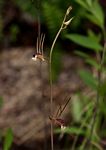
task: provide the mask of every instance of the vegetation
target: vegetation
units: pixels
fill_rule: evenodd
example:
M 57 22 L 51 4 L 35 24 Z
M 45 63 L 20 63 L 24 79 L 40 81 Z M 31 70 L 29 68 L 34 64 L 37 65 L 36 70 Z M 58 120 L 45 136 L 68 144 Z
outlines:
M 50 50 L 49 63 L 50 88 L 50 103 L 51 111 L 50 115 L 52 116 L 53 112 L 53 90 L 52 88 L 53 84 L 53 80 L 57 79 L 59 72 L 59 68 L 61 68 L 60 59 L 58 64 L 58 55 L 60 58 L 62 55 L 61 51 L 54 51 L 54 45 L 58 43 L 59 50 L 60 48 L 61 42 L 56 42 L 59 35 L 62 41 L 68 40 L 72 42 L 76 45 L 75 55 L 82 58 L 85 64 L 88 66 L 86 70 L 80 69 L 78 73 L 83 82 L 90 92 L 88 93 L 82 93 L 82 91 L 78 91 L 72 98 L 70 113 L 71 113 L 73 119 L 70 125 L 64 130 L 64 134 L 70 135 L 74 135 L 73 143 L 68 147 L 72 150 L 104 150 L 104 141 L 102 140 L 106 138 L 105 130 L 106 126 L 105 124 L 106 120 L 105 97 L 106 99 L 106 75 L 105 77 L 106 69 L 105 65 L 106 61 L 106 36 L 105 21 L 105 17 L 104 12 L 98 0 L 72 0 L 73 11 L 72 15 L 75 16 L 73 20 L 68 17 L 72 7 L 69 7 L 66 13 L 65 17 L 63 17 L 66 9 L 66 7 L 70 4 L 70 0 L 68 0 L 63 3 L 62 4 L 61 0 L 55 1 L 42 1 L 41 6 L 39 3 L 39 8 L 35 4 L 39 2 L 32 0 L 33 1 L 16 0 L 14 3 L 19 7 L 21 11 L 29 13 L 32 17 L 37 19 L 37 15 L 40 15 L 41 22 L 46 28 L 51 42 L 54 36 L 56 35 Z M 9 128 L 5 137 L 4 144 L 4 150 L 9 150 L 13 140 L 12 132 Z M 11 33 L 13 38 L 12 41 L 14 42 L 19 31 L 18 26 L 11 26 Z M 53 123 L 51 120 L 51 149 L 53 150 Z M 0 28 L 0 37 L 3 37 L 3 27 L 1 23 Z M 87 23 L 88 26 L 84 25 L 82 28 L 82 21 Z M 0 23 L 3 22 L 2 14 L 0 17 Z M 60 133 L 61 131 L 60 129 L 56 129 L 56 133 Z M 70 23 L 72 21 L 70 28 L 67 29 L 66 28 Z M 80 138 L 82 138 L 80 144 L 78 143 Z M 66 29 L 63 33 L 60 32 L 64 29 Z M 2 100 L 0 100 L 0 105 L 2 104 Z M 55 63 L 54 58 L 57 62 Z M 64 18 L 63 22 L 61 20 Z M 52 51 L 54 53 L 52 56 Z
M 84 139 L 79 149 L 82 149 L 87 148 L 87 145 L 90 140 L 90 143 L 88 147 L 88 149 L 95 149 L 95 147 L 98 149 L 103 149 L 101 146 L 102 137 L 104 137 L 103 132 L 102 134 L 101 129 L 104 125 L 105 119 L 101 120 L 101 118 L 105 118 L 105 115 L 103 105 L 105 105 L 105 96 L 106 92 L 105 89 L 106 77 L 103 78 L 103 73 L 104 75 L 106 70 L 105 67 L 105 63 L 106 43 L 105 44 L 106 37 L 106 33 L 104 23 L 104 17 L 105 17 L 102 9 L 98 1 L 82 1 L 76 0 L 77 3 L 84 9 L 85 9 L 85 16 L 84 14 L 85 19 L 88 19 L 99 27 L 100 29 L 98 33 L 95 33 L 90 27 L 87 31 L 86 30 L 87 34 L 86 36 L 81 34 L 67 34 L 66 37 L 67 38 L 78 44 L 83 47 L 84 47 L 84 51 L 83 52 L 78 50 L 76 52 L 78 55 L 82 57 L 85 62 L 91 66 L 92 70 L 95 69 L 96 74 L 94 77 L 93 73 L 85 70 L 80 70 L 79 73 L 80 76 L 86 85 L 89 86 L 94 93 L 95 97 L 90 98 L 89 94 L 88 96 L 83 96 L 80 92 L 81 98 L 86 99 L 87 109 L 85 113 L 85 105 L 84 105 L 82 100 L 80 100 L 81 104 L 78 105 L 83 105 L 82 109 L 83 107 L 83 114 L 82 112 L 79 118 L 79 119 L 81 126 L 79 130 L 83 130 L 84 134 Z M 93 51 L 93 56 L 90 55 L 86 53 L 85 49 L 89 49 Z M 72 149 L 75 149 L 75 144 L 74 142 Z M 104 41 L 102 46 L 101 41 Z

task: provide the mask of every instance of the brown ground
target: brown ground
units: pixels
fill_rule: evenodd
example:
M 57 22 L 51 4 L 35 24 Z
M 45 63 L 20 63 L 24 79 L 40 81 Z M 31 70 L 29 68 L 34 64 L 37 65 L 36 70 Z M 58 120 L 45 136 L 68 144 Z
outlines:
M 49 101 L 49 97 L 48 70 L 48 66 L 47 62 L 44 62 L 41 67 L 39 62 L 34 62 L 31 58 L 33 54 L 34 50 L 31 48 L 24 49 L 20 48 L 16 48 L 18 49 L 4 50 L 0 55 L 0 94 L 3 98 L 4 104 L 0 111 L 0 129 L 6 129 L 7 127 L 11 127 L 14 133 L 14 141 L 16 144 L 29 143 L 34 141 L 38 141 L 43 140 L 46 136 L 47 138 L 50 136 L 49 131 L 49 118 L 48 120 L 49 112 L 49 107 L 50 103 Z M 62 69 L 57 81 L 55 82 L 53 87 L 54 103 L 54 111 L 57 108 L 58 104 L 62 102 L 67 95 L 71 95 L 81 88 L 81 81 L 78 76 L 77 71 L 80 67 L 84 67 L 82 61 L 77 57 L 70 55 L 63 54 L 65 55 L 62 58 Z M 64 117 L 69 111 L 69 109 L 67 108 L 64 113 Z M 40 66 L 42 69 L 42 74 L 41 71 Z M 46 135 L 45 133 L 46 130 Z

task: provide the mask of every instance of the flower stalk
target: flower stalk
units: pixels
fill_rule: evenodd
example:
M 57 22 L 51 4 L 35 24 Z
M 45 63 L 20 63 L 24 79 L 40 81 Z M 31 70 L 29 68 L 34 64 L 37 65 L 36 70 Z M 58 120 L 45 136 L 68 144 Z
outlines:
M 69 16 L 71 9 L 72 11 L 72 7 L 70 6 L 67 10 L 64 17 L 63 21 L 59 30 L 56 35 L 51 47 L 50 51 L 49 62 L 49 71 L 50 85 L 50 113 L 52 117 L 53 111 L 53 89 L 52 74 L 52 55 L 54 47 L 58 37 L 59 37 L 60 34 L 63 29 L 67 28 L 68 24 L 69 25 L 73 18 L 72 18 L 68 20 L 67 21 L 68 14 Z M 53 123 L 51 120 L 51 150 L 54 150 L 53 139 Z

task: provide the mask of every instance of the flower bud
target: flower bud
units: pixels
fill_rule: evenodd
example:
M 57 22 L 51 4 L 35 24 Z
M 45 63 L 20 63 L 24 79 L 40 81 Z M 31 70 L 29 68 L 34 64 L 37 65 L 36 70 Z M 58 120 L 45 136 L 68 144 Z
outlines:
M 73 16 L 72 18 L 65 22 L 64 23 L 65 26 L 68 26 L 73 19 Z
M 70 15 L 69 14 L 72 9 L 72 6 L 69 6 L 67 10 L 66 15 Z

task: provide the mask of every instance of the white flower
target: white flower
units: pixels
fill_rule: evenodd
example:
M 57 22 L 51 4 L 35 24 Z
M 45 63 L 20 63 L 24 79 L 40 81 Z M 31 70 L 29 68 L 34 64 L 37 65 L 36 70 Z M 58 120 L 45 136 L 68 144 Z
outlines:
M 35 61 L 40 60 L 41 61 L 45 61 L 45 59 L 43 53 L 43 47 L 45 36 L 44 34 L 41 34 L 41 36 L 37 38 L 36 47 L 36 52 L 33 56 L 32 59 Z
M 32 60 L 36 61 L 37 59 L 37 55 L 36 55 L 32 57 Z
M 66 128 L 66 126 L 62 125 L 61 126 L 61 131 L 64 131 Z

